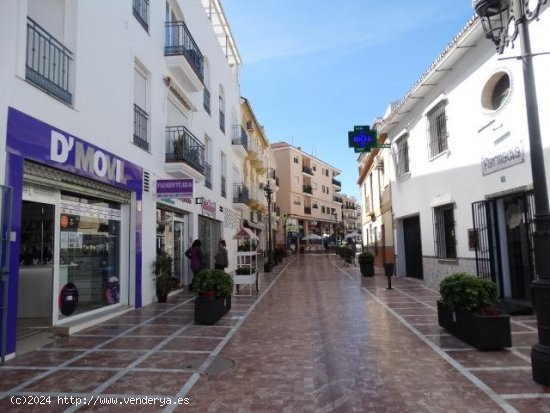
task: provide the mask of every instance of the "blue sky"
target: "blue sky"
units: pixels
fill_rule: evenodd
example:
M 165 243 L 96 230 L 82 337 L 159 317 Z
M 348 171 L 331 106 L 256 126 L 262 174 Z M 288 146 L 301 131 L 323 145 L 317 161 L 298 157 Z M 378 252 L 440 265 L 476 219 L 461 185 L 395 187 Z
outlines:
M 243 62 L 241 73 L 241 95 L 250 100 L 257 119 L 265 127 L 270 143 L 285 141 L 341 170 L 342 192 L 359 198 L 357 155 L 347 147 L 347 132 L 355 125 L 370 125 L 375 117 L 383 115 L 390 102 L 401 99 L 465 25 L 474 12 L 470 0 L 342 0 L 338 2 L 325 0 L 221 0 Z

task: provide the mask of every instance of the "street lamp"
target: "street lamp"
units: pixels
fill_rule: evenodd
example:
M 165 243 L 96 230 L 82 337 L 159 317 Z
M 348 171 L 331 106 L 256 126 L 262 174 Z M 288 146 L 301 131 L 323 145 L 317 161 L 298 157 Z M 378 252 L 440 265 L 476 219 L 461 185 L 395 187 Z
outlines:
M 271 222 L 271 206 L 273 190 L 271 188 L 268 182 L 264 188 L 264 192 L 267 200 L 268 210 L 268 254 L 267 261 L 264 265 L 264 272 L 271 272 L 273 265 L 272 237 Z
M 473 0 L 473 7 L 480 18 L 486 37 L 494 42 L 499 54 L 519 36 L 521 45 L 521 55 L 517 57 L 522 63 L 531 159 L 531 167 L 535 208 L 534 215 L 535 230 L 533 236 L 536 276 L 531 285 L 535 310 L 537 315 L 537 322 L 539 343 L 533 346 L 531 351 L 532 373 L 534 381 L 542 385 L 550 386 L 550 258 L 548 254 L 550 250 L 550 213 L 539 118 L 528 23 L 538 19 L 540 9 L 548 0 Z

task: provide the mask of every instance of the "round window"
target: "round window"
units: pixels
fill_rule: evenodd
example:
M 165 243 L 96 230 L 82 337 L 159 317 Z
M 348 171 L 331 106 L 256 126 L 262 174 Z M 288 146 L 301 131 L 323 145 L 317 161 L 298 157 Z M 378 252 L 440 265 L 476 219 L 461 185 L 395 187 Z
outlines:
M 491 76 L 483 88 L 482 97 L 482 107 L 487 110 L 491 111 L 495 111 L 501 108 L 507 100 L 510 93 L 510 84 L 511 84 L 509 75 L 505 72 L 499 72 Z

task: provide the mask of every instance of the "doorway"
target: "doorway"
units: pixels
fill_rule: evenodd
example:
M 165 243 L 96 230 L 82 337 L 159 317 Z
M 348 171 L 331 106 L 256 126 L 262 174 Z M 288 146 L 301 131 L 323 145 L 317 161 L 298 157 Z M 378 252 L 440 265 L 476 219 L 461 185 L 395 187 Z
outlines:
M 28 201 L 23 201 L 21 215 L 21 237 L 19 255 L 19 271 L 17 313 L 17 342 L 44 334 L 52 325 L 53 301 L 54 263 L 54 239 L 55 205 Z M 18 352 L 22 350 L 18 346 Z
M 520 313 L 528 313 L 532 311 L 531 283 L 535 276 L 532 238 L 534 201 L 532 192 L 522 192 L 494 199 L 479 201 L 472 204 L 474 228 L 477 272 L 478 276 L 496 281 L 506 312 L 513 314 Z
M 414 278 L 423 279 L 423 273 L 422 252 L 421 241 L 420 220 L 419 216 L 403 219 L 403 230 L 404 244 L 405 258 L 406 276 Z

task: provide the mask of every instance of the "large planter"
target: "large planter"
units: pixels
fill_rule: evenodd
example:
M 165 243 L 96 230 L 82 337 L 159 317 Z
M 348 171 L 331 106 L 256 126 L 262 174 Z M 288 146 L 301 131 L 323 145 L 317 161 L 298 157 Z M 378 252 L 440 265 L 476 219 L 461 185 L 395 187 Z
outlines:
M 452 334 L 474 347 L 480 350 L 492 350 L 501 349 L 512 345 L 511 337 L 510 318 L 508 314 L 496 315 L 483 315 L 465 312 L 454 312 L 447 308 L 439 299 L 437 303 L 439 325 Z
M 360 262 L 359 265 L 361 274 L 366 277 L 370 277 L 374 276 L 374 263 L 370 262 Z
M 231 297 L 221 298 L 217 298 L 197 297 L 195 300 L 195 311 L 194 318 L 195 324 L 202 324 L 209 325 L 214 324 L 231 309 Z

